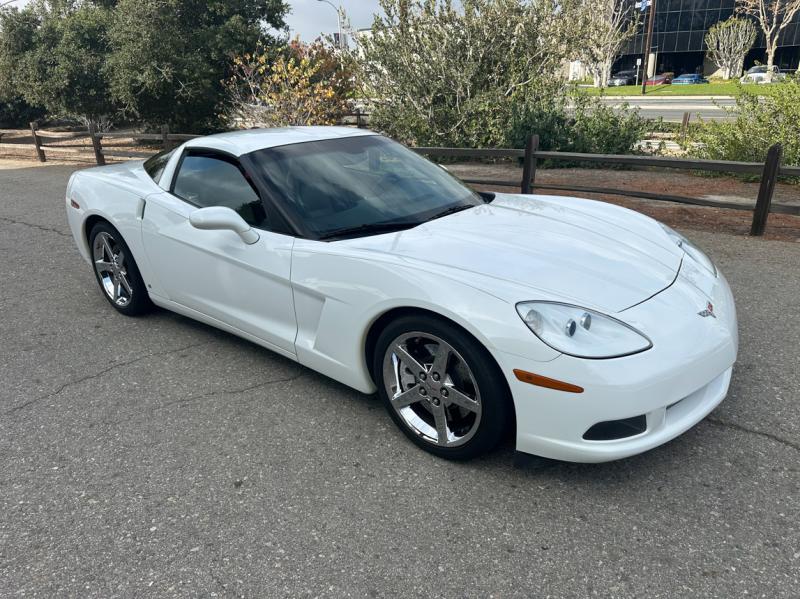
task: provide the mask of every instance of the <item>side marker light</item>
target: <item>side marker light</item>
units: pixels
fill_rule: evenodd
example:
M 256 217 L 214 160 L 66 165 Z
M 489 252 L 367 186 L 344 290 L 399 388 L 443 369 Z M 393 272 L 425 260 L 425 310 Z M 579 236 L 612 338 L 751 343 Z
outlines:
M 581 393 L 585 390 L 582 387 L 554 379 L 522 370 L 514 369 L 513 371 L 517 379 L 523 382 L 538 386 L 561 391 L 573 393 Z

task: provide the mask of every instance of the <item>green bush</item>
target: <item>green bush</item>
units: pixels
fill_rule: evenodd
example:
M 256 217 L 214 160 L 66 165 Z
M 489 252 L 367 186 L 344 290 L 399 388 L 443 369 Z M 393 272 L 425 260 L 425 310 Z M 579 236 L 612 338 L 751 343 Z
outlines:
M 638 110 L 631 109 L 626 105 L 620 108 L 612 108 L 591 97 L 573 98 L 573 106 L 568 106 L 564 96 L 554 94 L 548 101 L 537 106 L 524 106 L 512 123 L 508 143 L 513 147 L 523 147 L 529 133 L 537 133 L 540 137 L 540 148 L 544 150 L 574 152 L 610 154 L 628 154 L 634 152 L 636 143 L 644 137 L 648 123 L 639 115 Z
M 268 28 L 282 29 L 289 5 L 280 0 L 45 0 L 39 0 L 20 6 L 0 9 L 0 98 L 23 96 L 28 104 L 44 106 L 50 116 L 74 118 L 97 123 L 119 118 L 130 119 L 155 127 L 168 124 L 181 131 L 211 131 L 219 126 L 219 111 L 224 100 L 222 80 L 229 76 L 232 58 L 255 46 L 258 41 L 273 41 Z M 10 120 L 19 121 L 18 108 L 2 106 L 0 111 L 10 113 Z
M 114 102 L 110 96 L 106 74 L 106 59 L 108 52 L 106 37 L 109 13 L 106 8 L 93 4 L 68 5 L 69 10 L 60 10 L 61 6 L 45 2 L 29 4 L 21 10 L 0 11 L 0 66 L 6 73 L 0 84 L 7 94 L 20 95 L 31 105 L 43 106 L 54 117 L 75 117 L 94 122 L 114 112 Z
M 579 0 L 470 0 L 462 2 L 460 9 L 450 0 L 380 0 L 384 15 L 376 17 L 371 36 L 362 40 L 359 66 L 365 97 L 376 98 L 370 125 L 409 145 L 468 147 L 524 147 L 530 133 L 538 133 L 542 149 L 593 152 L 631 152 L 642 134 L 643 122 L 635 112 L 620 111 L 601 105 L 597 99 L 569 95 L 562 74 L 562 57 L 576 50 L 583 31 L 580 17 L 583 6 Z
M 230 76 L 233 56 L 241 55 L 255 47 L 259 40 L 274 41 L 266 32 L 268 27 L 281 28 L 289 5 L 279 0 L 123 0 L 117 0 L 108 34 L 112 51 L 108 59 L 111 90 L 126 114 L 152 126 L 168 124 L 178 131 L 211 132 L 220 126 L 219 114 L 225 97 L 223 81 Z
M 13 98 L 11 99 L 0 99 L 0 128 L 27 128 L 32 121 L 40 119 L 45 115 L 45 110 L 39 107 L 32 106 L 20 98 Z
M 771 95 L 760 97 L 750 94 L 740 93 L 736 99 L 735 118 L 729 121 L 708 122 L 690 131 L 689 146 L 691 153 L 703 158 L 726 160 L 759 162 L 765 159 L 769 147 L 776 143 L 783 144 L 783 164 L 800 165 L 800 80 L 790 79 L 784 82 L 771 85 Z
M 646 135 L 647 121 L 635 110 L 628 107 L 612 108 L 591 97 L 569 98 L 560 87 L 548 86 L 536 94 L 521 94 L 505 97 L 488 93 L 461 106 L 458 114 L 448 114 L 445 107 L 439 106 L 432 118 L 409 106 L 387 105 L 378 107 L 371 118 L 371 126 L 395 138 L 408 143 L 423 146 L 476 147 L 499 147 L 524 148 L 530 134 L 539 134 L 541 150 L 614 154 L 627 154 L 635 152 L 635 145 Z M 460 126 L 447 127 L 447 137 L 441 135 L 442 122 L 455 122 L 458 115 Z

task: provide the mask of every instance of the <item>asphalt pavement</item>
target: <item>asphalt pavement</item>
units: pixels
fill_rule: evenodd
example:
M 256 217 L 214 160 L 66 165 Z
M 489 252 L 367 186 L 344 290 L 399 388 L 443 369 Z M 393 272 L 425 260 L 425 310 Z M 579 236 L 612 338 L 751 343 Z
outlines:
M 699 117 L 705 120 L 727 120 L 732 118 L 727 110 L 735 106 L 735 99 L 727 97 L 669 96 L 603 96 L 602 101 L 610 106 L 620 107 L 626 104 L 639 110 L 642 117 L 650 119 L 656 119 L 660 118 L 668 122 L 682 122 L 684 113 L 689 112 L 694 122 Z
M 730 280 L 740 313 L 741 351 L 729 396 L 710 417 L 672 443 L 638 457 L 602 465 L 576 465 L 515 456 L 510 445 L 472 463 L 450 463 L 420 452 L 397 431 L 376 398 L 364 396 L 246 341 L 165 311 L 132 320 L 115 313 L 101 296 L 89 267 L 77 255 L 65 221 L 63 195 L 71 167 L 0 163 L 0 597 L 588 597 L 797 597 L 800 586 L 800 318 L 800 244 L 685 231 L 711 254 Z

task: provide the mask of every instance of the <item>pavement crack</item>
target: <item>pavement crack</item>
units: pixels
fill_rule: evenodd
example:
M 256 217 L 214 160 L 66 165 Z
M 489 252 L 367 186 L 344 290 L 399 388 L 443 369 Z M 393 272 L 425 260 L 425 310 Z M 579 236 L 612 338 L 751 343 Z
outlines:
M 174 405 L 190 403 L 218 395 L 238 395 L 275 384 L 294 382 L 308 373 L 304 370 L 300 372 L 290 376 L 263 381 L 244 387 L 232 389 L 225 389 L 210 391 L 202 394 L 192 395 L 174 400 L 161 405 L 153 409 L 154 412 Z
M 141 361 L 154 357 L 162 356 L 183 351 L 211 343 L 210 340 L 176 348 L 147 354 L 122 362 L 117 362 L 100 371 L 72 380 L 66 382 L 53 391 L 31 399 L 15 406 L 6 411 L 4 415 L 10 415 L 27 408 L 41 401 L 52 398 L 58 395 L 68 388 L 86 381 L 95 379 L 109 372 L 118 368 L 128 366 Z
M 706 421 L 712 424 L 725 428 L 727 428 L 754 435 L 771 440 L 786 447 L 799 451 L 800 451 L 800 444 L 781 437 L 775 434 L 747 427 L 737 423 L 725 421 L 715 418 L 707 417 Z
M 11 224 L 16 224 L 25 226 L 43 231 L 50 232 L 57 234 L 63 237 L 71 237 L 71 234 L 62 231 L 54 228 L 41 225 L 18 220 L 5 217 L 0 217 L 0 221 L 2 221 Z
M 176 405 L 184 405 L 200 401 L 211 397 L 224 395 L 229 396 L 239 395 L 254 390 L 276 384 L 293 382 L 301 378 L 309 372 L 305 370 L 290 376 L 267 380 L 243 387 L 232 389 L 223 389 L 211 391 L 204 393 L 179 398 L 148 409 L 143 412 L 150 415 Z M 136 414 L 128 414 L 123 418 L 118 418 L 114 420 L 104 420 L 95 422 L 90 424 L 88 428 L 93 428 L 100 425 L 107 426 L 115 426 L 128 421 Z

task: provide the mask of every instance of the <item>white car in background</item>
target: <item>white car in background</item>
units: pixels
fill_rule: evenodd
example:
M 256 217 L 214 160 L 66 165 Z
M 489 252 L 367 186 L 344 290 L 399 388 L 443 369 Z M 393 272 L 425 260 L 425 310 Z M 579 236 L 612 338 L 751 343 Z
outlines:
M 749 84 L 753 83 L 760 84 L 776 83 L 785 80 L 786 74 L 779 71 L 778 66 L 773 66 L 771 70 L 765 65 L 758 65 L 752 67 L 746 71 L 745 75 L 739 79 L 741 84 Z M 768 77 L 768 72 L 772 73 L 771 81 Z
M 610 204 L 573 198 L 475 192 L 439 167 L 397 143 L 366 130 L 312 127 L 242 131 L 199 138 L 148 160 L 83 170 L 72 176 L 66 193 L 67 217 L 79 251 L 93 269 L 103 295 L 120 314 L 141 315 L 154 304 L 234 333 L 365 393 L 378 392 L 395 423 L 417 445 L 439 456 L 464 460 L 488 451 L 507 435 L 514 435 L 517 450 L 561 460 L 599 462 L 635 455 L 669 441 L 703 419 L 726 395 L 738 349 L 735 304 L 726 280 L 703 252 L 676 232 L 643 215 Z

